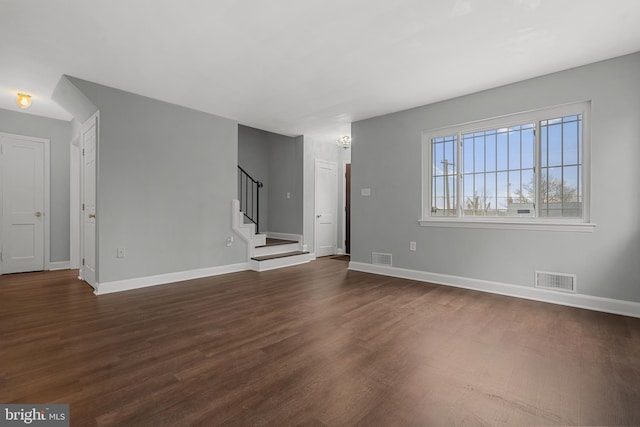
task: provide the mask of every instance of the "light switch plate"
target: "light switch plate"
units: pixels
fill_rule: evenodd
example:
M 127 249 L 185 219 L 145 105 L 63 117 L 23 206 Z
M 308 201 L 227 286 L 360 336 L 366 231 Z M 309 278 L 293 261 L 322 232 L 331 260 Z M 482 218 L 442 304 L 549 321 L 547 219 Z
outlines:
M 361 196 L 370 196 L 371 194 L 371 189 L 369 188 L 362 188 L 361 191 Z

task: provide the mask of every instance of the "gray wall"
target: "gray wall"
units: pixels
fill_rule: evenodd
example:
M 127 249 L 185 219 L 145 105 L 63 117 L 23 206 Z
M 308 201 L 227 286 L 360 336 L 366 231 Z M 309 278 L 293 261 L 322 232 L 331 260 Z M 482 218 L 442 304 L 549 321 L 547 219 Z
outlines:
M 270 168 L 270 181 L 271 189 L 269 193 L 269 231 L 274 232 L 298 234 L 303 234 L 303 213 L 302 209 L 303 201 L 303 146 L 302 137 L 292 138 L 275 134 L 270 135 L 271 148 L 269 160 Z M 290 197 L 286 198 L 288 192 Z
M 240 125 L 238 125 L 238 164 L 246 170 L 250 175 L 264 184 L 260 194 L 260 232 L 274 232 L 296 234 L 302 234 L 303 174 L 303 146 L 302 137 L 290 137 Z M 286 198 L 288 191 L 291 198 Z
M 371 251 L 392 253 L 395 267 L 501 282 L 524 286 L 533 286 L 535 269 L 577 274 L 577 290 L 582 294 L 640 302 L 640 221 L 637 216 L 640 211 L 640 166 L 640 53 L 623 57 L 518 83 L 423 107 L 353 123 L 352 174 L 352 261 L 370 263 Z M 592 233 L 419 227 L 417 220 L 421 217 L 421 131 L 517 112 L 591 99 L 591 220 L 598 225 Z M 371 188 L 371 197 L 360 197 L 360 188 Z M 418 252 L 409 252 L 409 240 L 417 241 Z
M 233 235 L 231 228 L 231 200 L 236 198 L 237 122 L 88 82 L 72 78 L 72 82 L 100 109 L 100 134 L 98 158 L 98 282 L 104 282 L 246 262 L 246 246 L 239 238 L 232 247 L 225 247 L 226 238 Z M 126 249 L 126 258 L 116 258 L 118 246 Z
M 259 213 L 260 232 L 269 231 L 269 191 L 271 187 L 269 179 L 269 157 L 270 145 L 268 141 L 268 132 L 250 127 L 238 125 L 238 164 L 253 178 L 262 182 L 264 186 L 260 191 L 261 198 L 260 203 L 260 215 Z
M 69 237 L 70 222 L 69 215 L 70 206 L 69 197 L 70 186 L 69 175 L 69 145 L 72 138 L 72 127 L 70 122 L 41 117 L 29 114 L 0 109 L 0 132 L 50 139 L 50 204 L 51 208 L 50 227 L 50 262 L 57 262 L 69 261 L 70 242 Z

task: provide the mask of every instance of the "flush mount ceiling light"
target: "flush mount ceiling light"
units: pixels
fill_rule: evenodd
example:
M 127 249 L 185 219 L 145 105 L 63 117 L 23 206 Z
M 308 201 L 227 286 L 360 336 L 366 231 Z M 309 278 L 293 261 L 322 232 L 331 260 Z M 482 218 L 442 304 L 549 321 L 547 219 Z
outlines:
M 337 144 L 343 148 L 346 149 L 350 148 L 351 144 L 351 137 L 349 136 L 342 136 L 341 138 L 337 139 Z
M 29 108 L 31 105 L 31 95 L 26 94 L 22 93 L 18 93 L 17 96 L 16 102 L 19 107 L 23 109 Z

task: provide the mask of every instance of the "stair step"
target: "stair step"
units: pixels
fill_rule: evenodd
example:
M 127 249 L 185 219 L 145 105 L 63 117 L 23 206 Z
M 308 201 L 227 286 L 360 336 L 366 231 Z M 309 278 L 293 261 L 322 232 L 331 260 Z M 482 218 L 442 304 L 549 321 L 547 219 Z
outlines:
M 297 251 L 291 251 L 293 252 L 288 252 L 268 255 L 262 256 L 253 257 L 250 259 L 257 261 L 265 261 L 275 259 L 290 257 L 294 256 L 301 255 L 309 254 L 309 252 Z
M 257 258 L 260 257 L 267 256 L 284 253 L 299 251 L 303 248 L 297 240 L 284 239 L 267 237 L 264 244 L 255 246 L 255 249 L 252 255 Z
M 311 258 L 310 252 L 296 251 L 286 252 L 276 254 L 254 257 L 249 260 L 251 269 L 259 272 L 292 266 L 309 262 Z
M 298 241 L 293 240 L 279 239 L 266 237 L 266 242 L 264 245 L 256 246 L 256 248 L 268 247 L 273 246 L 292 244 L 298 244 Z

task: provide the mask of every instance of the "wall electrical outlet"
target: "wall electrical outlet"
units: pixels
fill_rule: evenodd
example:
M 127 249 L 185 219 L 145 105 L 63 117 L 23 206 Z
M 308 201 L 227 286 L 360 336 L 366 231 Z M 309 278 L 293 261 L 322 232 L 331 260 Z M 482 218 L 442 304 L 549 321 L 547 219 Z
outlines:
M 117 248 L 117 258 L 125 258 L 125 248 L 121 247 L 122 248 Z
M 229 236 L 226 240 L 226 246 L 229 247 L 233 245 L 234 240 L 233 236 Z
M 416 249 L 417 245 L 415 241 L 410 241 L 410 251 L 416 251 Z

